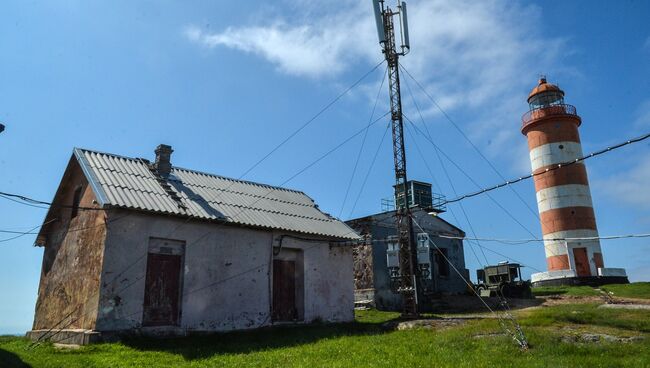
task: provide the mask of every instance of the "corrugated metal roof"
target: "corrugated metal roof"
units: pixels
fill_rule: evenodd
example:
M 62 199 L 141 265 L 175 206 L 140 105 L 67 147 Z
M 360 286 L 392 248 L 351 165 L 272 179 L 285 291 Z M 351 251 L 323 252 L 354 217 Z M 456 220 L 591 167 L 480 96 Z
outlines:
M 149 163 L 144 160 L 76 148 L 74 153 L 89 181 L 101 205 L 105 205 L 210 220 L 230 222 L 236 224 L 347 239 L 358 239 L 357 234 L 344 223 L 320 211 L 312 199 L 302 192 L 283 188 L 230 178 L 174 167 L 166 182 L 170 185 L 165 189 L 165 182 L 149 169 Z

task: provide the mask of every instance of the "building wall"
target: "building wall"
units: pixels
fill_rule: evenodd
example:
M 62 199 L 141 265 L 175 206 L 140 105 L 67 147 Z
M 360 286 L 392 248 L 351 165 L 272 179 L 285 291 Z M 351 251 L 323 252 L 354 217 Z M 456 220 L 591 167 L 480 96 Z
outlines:
M 129 216 L 109 224 L 102 276 L 102 293 L 97 328 L 101 331 L 116 331 L 141 327 L 149 238 L 154 237 L 185 242 L 183 266 L 180 329 L 186 331 L 223 331 L 261 327 L 272 323 L 270 315 L 272 288 L 272 247 L 278 244 L 279 234 L 261 230 L 188 221 L 176 218 L 130 212 Z M 282 248 L 302 250 L 304 274 L 304 321 L 309 322 L 317 319 L 325 321 L 348 321 L 353 319 L 353 297 L 352 256 L 350 248 L 330 247 L 327 241 L 317 243 L 288 238 L 284 238 Z
M 365 291 L 361 292 L 357 289 L 357 298 L 366 298 L 374 295 L 374 300 L 378 309 L 389 310 L 399 310 L 401 306 L 401 296 L 393 292 L 390 287 L 390 279 L 387 264 L 387 237 L 396 235 L 393 213 L 389 212 L 375 215 L 348 222 L 350 226 L 358 230 L 363 235 L 369 232 L 372 237 L 372 261 L 365 260 L 361 262 L 372 264 L 373 268 L 372 276 L 374 288 L 373 292 Z M 438 247 L 447 250 L 447 256 L 454 266 L 467 277 L 465 266 L 463 245 L 461 240 L 438 238 L 434 237 L 435 234 L 443 233 L 449 235 L 463 235 L 461 232 L 443 221 L 432 216 L 423 211 L 414 211 L 414 216 L 416 220 L 425 230 Z M 432 287 L 435 293 L 441 294 L 457 294 L 464 293 L 467 288 L 465 283 L 450 265 L 448 277 L 439 277 L 435 262 L 434 250 L 432 246 L 431 261 L 433 268 Z M 422 232 L 416 227 L 415 234 Z M 356 264 L 361 261 L 355 260 Z
M 106 232 L 105 211 L 93 211 L 79 210 L 73 219 L 71 208 L 57 207 L 61 205 L 72 206 L 75 190 L 80 189 L 81 196 L 79 206 L 93 208 L 95 197 L 77 162 L 73 159 L 69 164 L 51 210 L 48 214 L 46 222 L 56 219 L 43 227 L 41 243 L 44 247 L 44 253 L 33 327 L 34 330 L 55 328 L 78 329 L 94 329 L 98 306 L 100 270 L 102 266 L 103 244 Z

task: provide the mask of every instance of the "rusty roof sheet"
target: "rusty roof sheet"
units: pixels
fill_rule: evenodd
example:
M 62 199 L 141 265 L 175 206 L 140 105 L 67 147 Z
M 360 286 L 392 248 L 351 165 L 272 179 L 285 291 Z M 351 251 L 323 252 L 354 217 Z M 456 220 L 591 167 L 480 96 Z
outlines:
M 164 180 L 149 169 L 149 162 L 142 159 L 131 158 L 83 149 L 75 148 L 74 153 L 90 183 L 101 205 L 217 221 L 249 226 L 317 235 L 341 239 L 358 239 L 358 235 L 347 225 L 335 218 L 319 210 L 314 201 L 303 192 L 294 190 L 230 178 L 174 167 L 168 179 Z

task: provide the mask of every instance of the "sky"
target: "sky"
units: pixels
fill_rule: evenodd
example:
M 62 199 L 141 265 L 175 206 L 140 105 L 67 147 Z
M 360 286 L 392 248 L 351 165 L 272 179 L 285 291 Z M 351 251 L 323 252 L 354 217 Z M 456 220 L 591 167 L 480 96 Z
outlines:
M 155 147 L 162 142 L 173 146 L 173 165 L 237 178 L 382 60 L 369 1 L 320 2 L 311 0 L 155 2 L 61 0 L 32 3 L 10 0 L 0 4 L 0 120 L 7 128 L 0 136 L 0 191 L 20 194 L 46 201 L 51 201 L 75 146 L 128 156 L 153 159 Z M 580 131 L 585 154 L 650 131 L 650 3 L 645 1 L 414 1 L 409 2 L 411 52 L 400 60 L 413 79 L 402 73 L 403 112 L 419 129 L 407 124 L 406 143 L 409 178 L 434 183 L 434 190 L 450 198 L 530 172 L 526 139 L 520 132 L 521 115 L 528 110 L 526 99 L 541 73 L 564 90 L 566 102 L 575 106 L 583 121 Z M 381 211 L 381 198 L 390 198 L 394 179 L 390 136 L 381 141 L 388 122 L 384 118 L 284 185 L 308 193 L 324 211 L 346 220 Z M 380 66 L 243 178 L 278 185 L 389 111 L 387 85 L 382 83 L 386 66 Z M 650 232 L 650 143 L 642 142 L 586 161 L 600 236 Z M 452 205 L 442 217 L 477 237 L 514 239 L 541 238 L 533 184 L 530 180 Z M 33 246 L 35 234 L 4 241 L 16 235 L 0 232 L 0 334 L 23 333 L 31 328 L 44 249 Z M 650 239 L 602 241 L 606 267 L 625 267 L 632 281 L 650 280 Z M 541 243 L 510 245 L 482 241 L 489 263 L 505 260 L 497 252 L 528 265 L 525 275 L 547 267 Z M 41 225 L 46 211 L 0 199 L 0 230 L 25 231 Z M 479 247 L 465 243 L 465 259 L 471 275 L 483 262 Z M 419 132 L 427 130 L 444 155 L 438 160 L 433 145 Z

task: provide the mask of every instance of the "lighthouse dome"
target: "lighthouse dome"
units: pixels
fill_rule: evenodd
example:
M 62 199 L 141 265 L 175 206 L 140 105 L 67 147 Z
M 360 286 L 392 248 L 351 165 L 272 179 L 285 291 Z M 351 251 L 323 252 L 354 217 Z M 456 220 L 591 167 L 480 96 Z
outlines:
M 528 102 L 531 109 L 535 109 L 564 103 L 564 92 L 556 85 L 547 82 L 546 77 L 542 76 L 539 81 L 537 86 L 533 88 L 528 97 Z

